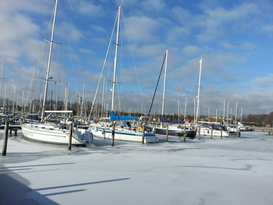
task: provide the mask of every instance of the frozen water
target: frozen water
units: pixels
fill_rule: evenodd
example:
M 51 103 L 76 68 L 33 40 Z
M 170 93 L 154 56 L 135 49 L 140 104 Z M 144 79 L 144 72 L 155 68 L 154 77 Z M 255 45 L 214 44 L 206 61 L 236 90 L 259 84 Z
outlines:
M 68 151 L 66 146 L 43 144 L 28 141 L 19 137 L 10 137 L 8 143 L 7 156 L 0 158 L 1 202 L 15 202 L 19 200 L 24 200 L 25 204 L 157 204 L 197 204 L 201 205 L 208 204 L 234 204 L 247 205 L 254 204 L 273 205 L 273 137 L 264 132 L 242 132 L 241 138 L 234 137 L 230 138 L 204 138 L 184 141 L 178 138 L 169 138 L 169 142 L 165 142 L 166 138 L 160 137 L 160 143 L 144 145 L 137 143 L 130 143 L 115 142 L 115 146 L 111 148 L 111 141 L 94 140 L 94 144 L 88 147 L 72 147 L 72 151 Z M 2 149 L 4 139 L 0 138 L 0 148 Z M 13 197 L 17 192 L 19 196 Z

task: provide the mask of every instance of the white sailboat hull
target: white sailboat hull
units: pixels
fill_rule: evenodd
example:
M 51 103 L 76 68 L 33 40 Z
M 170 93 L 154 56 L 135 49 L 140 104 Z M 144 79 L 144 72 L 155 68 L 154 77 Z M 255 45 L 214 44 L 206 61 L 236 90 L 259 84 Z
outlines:
M 142 142 L 142 133 L 128 130 L 123 129 L 125 130 L 119 129 L 121 130 L 116 129 L 115 132 L 114 139 L 117 140 L 125 141 L 138 142 Z M 94 127 L 91 128 L 91 129 L 94 136 L 95 137 L 102 139 L 112 139 L 112 130 L 110 129 L 106 129 Z M 158 139 L 155 134 L 151 133 L 145 133 L 144 139 L 144 143 L 154 143 L 158 142 Z
M 206 136 L 211 137 L 211 135 L 214 136 L 225 137 L 229 137 L 229 133 L 227 131 L 223 130 L 222 131 L 220 130 L 213 129 L 205 127 L 201 127 L 200 130 L 200 135 L 202 136 Z
M 41 129 L 41 127 L 34 126 L 36 125 L 34 124 L 22 124 L 21 126 L 22 132 L 24 137 L 30 140 L 47 143 L 58 144 L 68 144 L 69 142 L 69 134 L 68 130 L 54 129 L 56 130 L 48 129 L 48 127 L 45 127 L 45 129 Z M 81 134 L 81 136 L 77 135 L 80 133 L 73 133 L 72 137 L 72 141 L 71 144 L 74 145 L 85 145 L 88 143 L 92 142 L 93 138 L 92 134 L 90 133 L 85 133 Z

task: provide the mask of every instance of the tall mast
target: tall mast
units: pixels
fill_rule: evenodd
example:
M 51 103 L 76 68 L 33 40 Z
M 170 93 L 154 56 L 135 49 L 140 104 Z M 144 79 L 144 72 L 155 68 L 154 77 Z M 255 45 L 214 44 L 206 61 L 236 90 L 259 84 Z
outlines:
M 41 119 L 43 122 L 45 112 L 46 96 L 47 96 L 48 84 L 50 68 L 51 60 L 53 45 L 54 36 L 55 26 L 57 11 L 58 4 L 58 0 L 56 0 L 54 11 L 54 15 L 53 20 L 52 30 L 50 42 L 49 54 L 47 68 L 46 78 L 45 87 L 44 96 L 43 100 L 42 111 Z
M 69 96 L 70 82 L 70 79 L 68 82 L 68 86 L 65 91 L 66 91 L 65 94 L 65 109 L 67 112 L 68 108 Z
M 105 88 L 105 77 L 103 80 L 103 87 L 102 100 L 102 104 L 101 102 L 102 106 L 100 107 L 102 107 L 101 112 L 101 119 L 103 117 L 104 109 L 104 102 Z
M 162 109 L 161 116 L 165 115 L 164 114 L 165 102 L 165 92 L 166 82 L 167 68 L 168 52 L 168 50 L 166 50 L 165 57 L 166 57 L 165 60 L 166 60 L 165 65 L 164 79 L 163 90 L 162 105 Z M 163 127 L 163 123 L 161 121 L 161 128 Z
M 162 117 L 164 115 L 165 101 L 165 91 L 166 83 L 167 69 L 168 55 L 168 50 L 166 50 L 166 58 L 165 67 L 164 78 L 163 91 L 162 106 Z
M 229 101 L 228 99 L 227 106 L 227 123 L 228 125 L 229 113 Z
M 193 118 L 195 119 L 193 120 L 195 124 L 196 122 L 196 98 L 193 98 L 193 106 L 194 104 L 193 109 L 193 115 L 194 117 Z
M 115 45 L 116 44 L 115 50 L 114 67 L 113 81 L 112 92 L 112 98 L 111 107 L 111 111 L 114 111 L 114 105 L 115 97 L 115 93 L 116 77 L 116 71 L 117 63 L 118 47 L 119 35 L 120 19 L 121 6 L 119 6 L 118 13 L 117 30 L 116 37 L 116 41 Z
M 4 74 L 5 64 L 5 60 L 3 60 L 2 72 L 1 79 L 1 87 L 0 94 L 0 98 L 2 98 L 3 84 Z M 3 98 L 3 110 L 4 108 L 4 96 Z
M 225 100 L 224 98 L 223 105 L 223 123 L 225 123 L 225 106 L 226 108 L 225 104 Z
M 241 116 L 240 121 L 242 124 L 242 118 L 243 112 L 243 108 L 241 108 Z
M 202 59 L 201 57 L 199 64 L 200 63 L 199 79 L 198 91 L 197 100 L 197 104 L 196 117 L 196 121 L 200 120 L 199 119 L 199 117 L 200 113 L 199 115 L 200 105 L 200 91 L 201 77 L 202 63 Z
M 31 112 L 32 108 L 32 101 L 34 86 L 36 71 L 36 64 L 35 64 L 32 77 L 32 81 L 30 89 L 28 98 L 29 102 L 29 112 L 31 115 L 32 110 Z
M 85 96 L 85 83 L 83 83 L 83 88 L 82 101 L 80 113 L 80 117 L 83 117 L 84 108 Z
M 186 120 L 186 116 L 187 106 L 187 98 L 186 96 L 185 102 L 184 115 L 184 122 Z
M 178 99 L 178 122 L 179 120 L 179 113 L 180 101 Z
M 237 124 L 238 112 L 238 101 L 236 101 L 236 105 L 235 116 L 235 126 Z

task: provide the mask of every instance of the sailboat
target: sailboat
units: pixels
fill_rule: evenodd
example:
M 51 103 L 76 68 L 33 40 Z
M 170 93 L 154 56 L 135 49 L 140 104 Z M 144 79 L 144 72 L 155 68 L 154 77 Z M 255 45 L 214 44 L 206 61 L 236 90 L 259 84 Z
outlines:
M 208 137 L 214 136 L 229 137 L 229 134 L 225 127 L 220 125 L 205 123 L 199 121 L 200 115 L 200 95 L 201 81 L 202 65 L 203 59 L 201 58 L 199 62 L 200 65 L 199 70 L 199 82 L 198 86 L 197 103 L 196 119 L 195 124 L 200 124 L 196 127 L 198 127 L 198 132 L 203 136 L 210 136 Z
M 42 113 L 41 122 L 35 123 L 26 123 L 22 122 L 21 125 L 23 136 L 27 139 L 35 141 L 48 143 L 59 144 L 69 144 L 69 135 L 70 137 L 69 128 L 73 126 L 72 131 L 72 138 L 71 145 L 82 145 L 84 146 L 89 143 L 93 141 L 93 136 L 91 132 L 83 129 L 79 129 L 72 124 L 72 123 L 67 126 L 64 126 L 60 124 L 54 124 L 46 122 L 45 113 L 72 113 L 72 111 L 45 111 L 46 98 L 47 94 L 48 86 L 48 82 L 50 78 L 50 70 L 51 58 L 53 46 L 54 34 L 56 18 L 58 5 L 58 0 L 56 0 L 54 9 L 53 24 L 52 28 L 50 44 L 48 60 L 47 66 L 47 70 L 45 82 L 44 99 L 43 97 Z
M 194 139 L 196 135 L 196 131 L 194 127 L 192 127 L 189 125 L 186 126 L 184 121 L 171 121 L 167 120 L 164 116 L 165 100 L 165 96 L 166 78 L 167 70 L 168 54 L 168 50 L 166 50 L 166 52 L 165 57 L 166 55 L 165 63 L 164 82 L 163 90 L 162 109 L 161 118 L 161 126 L 159 127 L 155 127 L 154 130 L 155 134 L 166 135 L 167 129 L 167 127 L 163 127 L 163 123 L 168 123 L 168 136 L 187 137 L 185 138 Z M 183 125 L 183 126 L 180 125 L 184 124 Z
M 114 131 L 114 136 L 115 140 L 128 141 L 138 142 L 142 142 L 144 136 L 144 143 L 149 143 L 147 142 L 153 143 L 158 142 L 156 135 L 149 130 L 142 130 L 142 127 L 138 126 L 138 117 L 126 116 L 118 116 L 114 114 L 115 100 L 116 75 L 117 61 L 119 37 L 120 16 L 121 12 L 121 5 L 118 9 L 117 20 L 117 26 L 115 48 L 114 69 L 112 90 L 111 107 L 111 114 L 110 119 L 111 123 L 104 123 L 102 122 L 90 125 L 90 128 L 94 136 L 95 137 L 105 139 L 112 139 Z M 132 126 L 132 122 L 134 125 L 136 126 Z

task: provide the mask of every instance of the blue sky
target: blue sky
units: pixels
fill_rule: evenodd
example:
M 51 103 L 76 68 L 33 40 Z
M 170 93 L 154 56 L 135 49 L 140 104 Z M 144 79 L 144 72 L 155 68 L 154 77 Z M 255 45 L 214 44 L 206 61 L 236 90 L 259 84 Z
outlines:
M 168 70 L 166 92 L 165 113 L 171 114 L 178 112 L 178 100 L 180 113 L 184 111 L 185 97 L 189 98 L 187 113 L 193 114 L 193 99 L 197 94 L 197 79 L 200 58 L 203 58 L 200 104 L 201 108 L 201 114 L 207 114 L 209 106 L 211 115 L 215 115 L 217 109 L 222 113 L 224 100 L 229 102 L 234 113 L 236 101 L 245 114 L 267 114 L 272 111 L 273 85 L 272 63 L 273 21 L 273 3 L 269 0 L 256 1 L 252 0 L 223 1 L 217 0 L 188 1 L 184 0 L 179 1 L 149 0 L 144 1 L 132 0 L 125 1 L 91 0 L 59 0 L 59 6 L 56 27 L 55 41 L 59 43 L 54 45 L 54 55 L 51 74 L 57 83 L 52 82 L 49 89 L 53 91 L 53 97 L 58 93 L 61 100 L 64 96 L 64 90 L 70 79 L 71 83 L 70 99 L 77 100 L 77 95 L 82 95 L 83 84 L 85 84 L 85 99 L 92 101 L 104 60 L 119 5 L 122 4 L 122 41 L 119 53 L 123 60 L 119 59 L 118 64 L 118 77 L 120 94 L 117 95 L 116 109 L 138 111 L 148 111 L 165 51 L 169 49 Z M 50 30 L 49 25 L 55 1 L 51 0 L 1 0 L 0 5 L 0 23 L 1 27 L 0 44 L 0 60 L 5 60 L 5 81 L 8 85 L 6 95 L 13 100 L 15 86 L 19 105 L 26 102 L 30 87 L 34 65 L 39 62 L 40 76 L 44 76 L 45 72 L 42 68 L 47 56 L 45 43 L 45 55 L 39 60 L 45 38 L 50 38 Z M 163 83 L 161 79 L 155 102 L 153 112 L 160 112 Z M 104 77 L 111 81 L 113 51 L 110 52 Z M 35 98 L 39 98 L 40 94 L 43 90 L 43 83 L 37 81 L 35 85 Z M 110 82 L 108 81 L 107 96 L 110 96 Z M 98 97 L 98 103 L 101 99 L 101 91 Z

